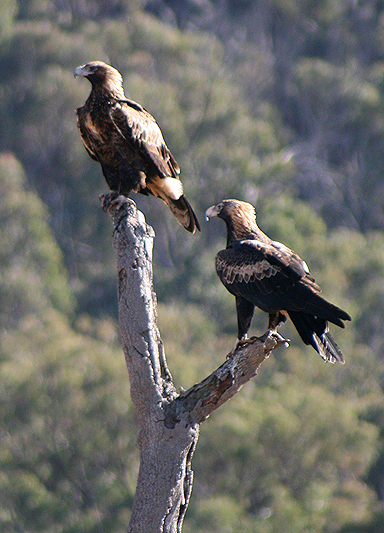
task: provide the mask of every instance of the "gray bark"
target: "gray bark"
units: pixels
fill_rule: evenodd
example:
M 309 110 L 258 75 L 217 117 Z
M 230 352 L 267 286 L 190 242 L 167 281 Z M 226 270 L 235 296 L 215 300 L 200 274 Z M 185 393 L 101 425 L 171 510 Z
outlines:
M 113 246 L 117 257 L 119 322 L 123 347 L 129 376 L 132 401 L 136 410 L 140 431 L 138 442 L 140 450 L 140 466 L 135 497 L 128 529 L 128 533 L 180 533 L 192 490 L 193 476 L 191 462 L 198 438 L 200 425 L 212 412 L 238 392 L 242 385 L 255 376 L 259 367 L 272 350 L 281 345 L 285 341 L 279 335 L 266 333 L 262 338 L 254 338 L 239 349 L 208 377 L 185 392 L 177 393 L 167 366 L 162 342 L 156 321 L 157 306 L 152 281 L 152 252 L 154 233 L 132 201 L 121 196 L 117 198 L 111 194 L 101 196 L 103 208 L 108 211 L 114 225 Z

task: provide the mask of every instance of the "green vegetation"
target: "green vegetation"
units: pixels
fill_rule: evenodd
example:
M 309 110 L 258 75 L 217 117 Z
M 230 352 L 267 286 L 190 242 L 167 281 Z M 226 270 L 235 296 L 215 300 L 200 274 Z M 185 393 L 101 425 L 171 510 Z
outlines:
M 236 1 L 217 2 L 124 0 L 77 2 L 6 0 L 0 6 L 0 492 L 0 529 L 6 533 L 123 531 L 128 522 L 138 469 L 137 430 L 117 328 L 115 260 L 111 247 L 111 225 L 99 205 L 98 194 L 107 190 L 98 165 L 88 157 L 77 134 L 74 110 L 85 101 L 90 84 L 71 75 L 75 67 L 93 58 L 109 61 L 124 74 L 126 94 L 143 104 L 159 121 L 168 144 L 180 164 L 186 193 L 202 223 L 202 234 L 189 236 L 158 200 L 134 196 L 156 233 L 154 260 L 155 287 L 159 298 L 159 324 L 176 386 L 187 388 L 217 366 L 233 346 L 236 333 L 235 304 L 214 273 L 214 255 L 225 244 L 225 225 L 216 220 L 204 225 L 204 209 L 224 198 L 234 197 L 255 203 L 261 228 L 303 255 L 327 297 L 348 311 L 354 319 L 344 330 L 332 329 L 346 359 L 346 366 L 324 365 L 314 351 L 302 345 L 292 327 L 284 325 L 283 334 L 292 340 L 291 348 L 274 352 L 255 379 L 204 424 L 194 459 L 195 484 L 184 527 L 185 532 L 377 533 L 382 532 L 384 492 L 384 229 L 384 105 L 383 3 L 378 1 Z M 251 333 L 265 332 L 267 321 L 262 313 L 256 313 Z

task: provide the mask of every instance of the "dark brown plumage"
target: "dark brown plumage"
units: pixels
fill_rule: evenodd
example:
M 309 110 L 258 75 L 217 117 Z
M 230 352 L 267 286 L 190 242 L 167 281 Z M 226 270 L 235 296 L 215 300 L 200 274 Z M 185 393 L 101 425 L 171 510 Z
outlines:
M 92 84 L 91 92 L 84 106 L 77 109 L 77 124 L 85 147 L 91 158 L 99 162 L 104 176 L 110 189 L 126 196 L 132 191 L 144 194 L 152 194 L 162 199 L 168 206 L 181 225 L 191 233 L 200 228 L 197 218 L 183 193 L 183 187 L 179 178 L 180 168 L 165 143 L 161 131 L 154 118 L 139 104 L 126 98 L 122 85 L 122 77 L 116 69 L 100 61 L 95 61 L 76 68 L 73 75 L 86 77 Z
M 345 363 L 340 350 L 328 330 L 328 321 L 344 328 L 343 321 L 352 319 L 346 312 L 322 298 L 319 294 L 321 290 L 311 275 L 305 262 L 295 253 L 283 244 L 273 241 L 257 227 L 254 207 L 248 203 L 235 200 L 225 200 L 205 211 L 207 219 L 218 217 L 223 219 L 227 227 L 227 248 L 218 252 L 216 259 L 216 268 L 218 276 L 228 291 L 236 297 L 236 303 L 238 322 L 238 342 L 246 339 L 251 322 L 255 305 L 269 314 L 269 329 L 274 330 L 289 317 L 293 323 L 304 343 L 313 347 L 325 361 Z

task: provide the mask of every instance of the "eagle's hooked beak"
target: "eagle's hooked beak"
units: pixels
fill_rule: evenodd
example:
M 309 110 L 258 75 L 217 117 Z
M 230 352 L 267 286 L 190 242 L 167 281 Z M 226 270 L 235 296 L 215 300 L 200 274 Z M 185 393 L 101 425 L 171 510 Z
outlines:
M 87 66 L 88 65 L 83 65 L 78 67 L 74 70 L 73 74 L 75 78 L 78 76 L 85 76 L 89 74 L 89 73 L 86 68 Z
M 221 210 L 221 206 L 220 208 L 219 205 L 215 205 L 208 208 L 205 213 L 205 217 L 206 221 L 209 221 L 211 218 L 216 217 L 218 216 Z

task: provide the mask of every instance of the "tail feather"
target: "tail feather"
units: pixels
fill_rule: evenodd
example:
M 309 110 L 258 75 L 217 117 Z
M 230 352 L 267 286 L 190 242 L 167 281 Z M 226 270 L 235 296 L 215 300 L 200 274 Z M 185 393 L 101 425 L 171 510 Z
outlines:
M 331 322 L 340 327 L 344 328 L 345 326 L 343 322 L 344 320 L 350 321 L 351 319 L 350 315 L 346 312 L 340 308 L 324 299 L 318 295 L 313 295 L 310 301 L 306 302 L 305 313 L 312 314 L 317 317 L 320 317 L 325 320 Z
M 344 358 L 338 346 L 329 331 L 326 331 L 320 338 L 314 333 L 315 342 L 317 343 L 318 350 L 317 350 L 321 357 L 325 360 L 333 363 L 337 361 L 342 364 L 346 364 Z
M 305 344 L 310 345 L 315 349 L 324 360 L 333 363 L 337 361 L 344 364 L 344 358 L 339 348 L 328 330 L 328 325 L 326 320 L 306 313 L 294 312 L 289 312 L 289 316 L 297 330 L 301 338 Z
M 193 233 L 197 230 L 200 231 L 200 226 L 196 216 L 191 206 L 183 193 L 183 186 L 181 182 L 178 178 L 153 176 L 151 179 L 146 181 L 146 189 L 155 196 L 162 199 L 165 204 L 169 207 L 172 213 L 181 225 L 188 231 Z
M 179 197 L 179 199 L 175 200 L 171 198 L 168 198 L 168 202 L 166 202 L 170 209 L 172 213 L 176 218 L 181 225 L 189 232 L 193 233 L 197 230 L 200 231 L 200 225 L 196 216 L 191 206 L 186 198 L 184 194 Z

